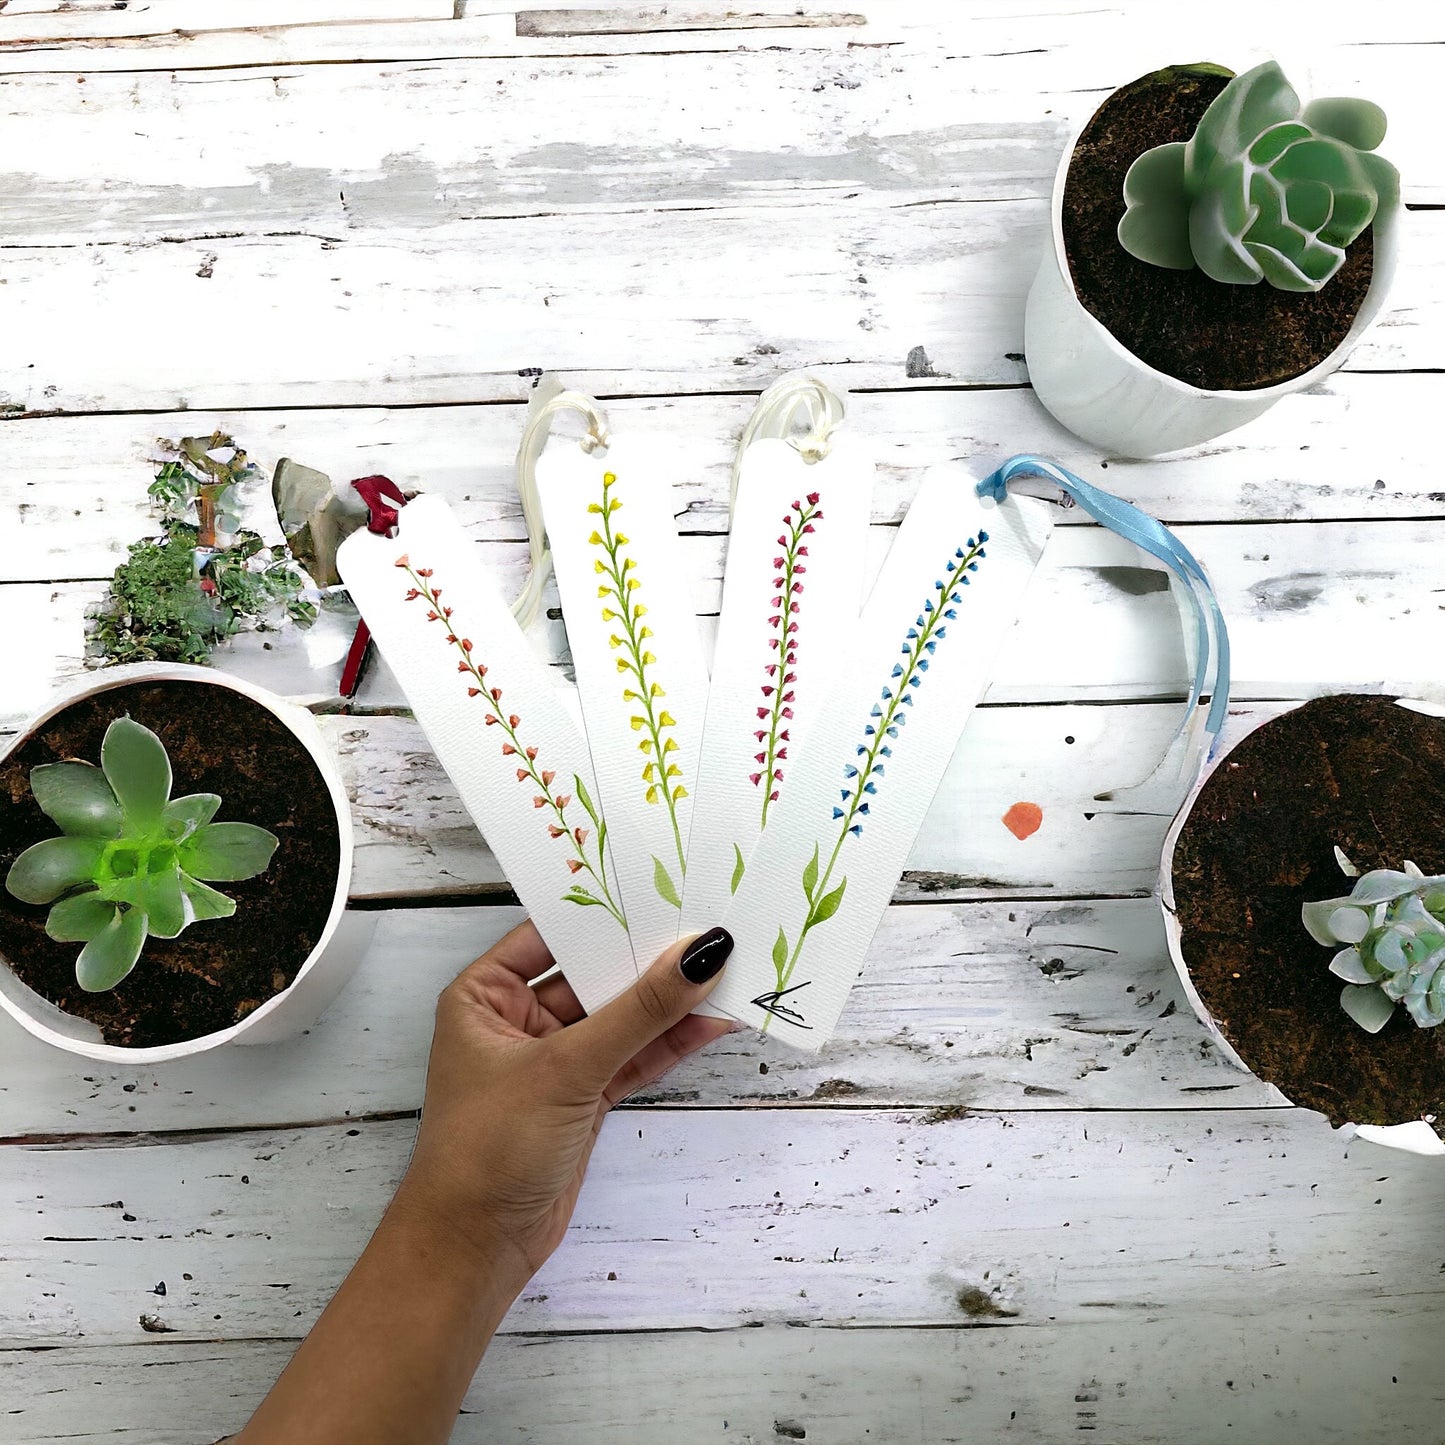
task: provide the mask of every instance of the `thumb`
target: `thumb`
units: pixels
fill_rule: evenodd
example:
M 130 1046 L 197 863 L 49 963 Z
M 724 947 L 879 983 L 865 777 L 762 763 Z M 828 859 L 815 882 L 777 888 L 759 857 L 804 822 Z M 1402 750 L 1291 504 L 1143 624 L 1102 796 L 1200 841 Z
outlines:
M 734 946 L 733 936 L 720 926 L 687 940 L 680 940 L 664 952 L 635 984 L 600 1009 L 563 1031 L 558 1037 L 574 1051 L 580 1067 L 603 1085 L 644 1048 L 688 1015 L 711 991 Z

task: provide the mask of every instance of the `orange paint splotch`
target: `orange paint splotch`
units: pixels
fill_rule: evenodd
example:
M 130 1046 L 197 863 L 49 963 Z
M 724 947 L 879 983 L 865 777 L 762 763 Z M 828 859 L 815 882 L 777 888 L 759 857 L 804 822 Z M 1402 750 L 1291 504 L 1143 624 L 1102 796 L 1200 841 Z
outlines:
M 1017 839 L 1023 841 L 1039 830 L 1043 820 L 1043 810 L 1036 803 L 1024 801 L 1014 803 L 1002 817 L 1002 822 Z

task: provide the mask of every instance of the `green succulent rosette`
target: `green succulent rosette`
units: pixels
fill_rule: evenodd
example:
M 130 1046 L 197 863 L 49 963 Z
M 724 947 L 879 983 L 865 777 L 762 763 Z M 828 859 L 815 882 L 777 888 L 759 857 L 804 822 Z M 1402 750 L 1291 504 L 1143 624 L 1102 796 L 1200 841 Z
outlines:
M 1200 269 L 1215 281 L 1230 284 L 1268 283 L 1280 290 L 1317 292 L 1341 269 L 1349 247 L 1372 222 L 1399 209 L 1399 176 L 1393 165 L 1375 153 L 1386 133 L 1386 114 L 1374 103 L 1356 98 L 1323 98 L 1304 106 L 1277 63 L 1270 61 L 1232 79 L 1207 109 L 1191 139 L 1146 150 L 1130 167 L 1123 187 L 1127 209 L 1117 228 L 1120 244 L 1139 260 L 1170 269 Z

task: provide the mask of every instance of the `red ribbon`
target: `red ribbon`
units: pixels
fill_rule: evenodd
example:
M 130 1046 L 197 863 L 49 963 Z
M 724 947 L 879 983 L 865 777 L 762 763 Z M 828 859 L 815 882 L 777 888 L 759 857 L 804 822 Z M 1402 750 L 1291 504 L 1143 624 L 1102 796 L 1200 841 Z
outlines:
M 397 536 L 399 518 L 398 509 L 406 504 L 405 496 L 397 485 L 388 477 L 381 475 L 374 475 L 355 480 L 351 484 L 367 505 L 369 515 L 367 525 L 370 532 L 390 538 Z M 389 506 L 384 498 L 394 502 L 396 506 Z
M 382 475 L 374 475 L 352 481 L 352 485 L 368 507 L 368 531 L 393 539 L 399 530 L 399 509 L 406 505 L 406 497 L 391 479 Z M 340 692 L 344 698 L 355 696 L 370 650 L 371 636 L 368 625 L 361 619 L 347 655 L 340 682 Z

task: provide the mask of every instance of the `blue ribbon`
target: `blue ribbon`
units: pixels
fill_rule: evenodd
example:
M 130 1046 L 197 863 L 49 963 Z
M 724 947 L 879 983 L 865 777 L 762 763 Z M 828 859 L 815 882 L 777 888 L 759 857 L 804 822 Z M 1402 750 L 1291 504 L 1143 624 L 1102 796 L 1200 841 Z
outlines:
M 1005 502 L 1009 483 L 1020 475 L 1043 476 L 1057 484 L 1094 519 L 1159 560 L 1182 581 L 1192 604 L 1195 623 L 1197 660 L 1185 716 L 1175 734 L 1175 741 L 1185 730 L 1204 692 L 1213 659 L 1213 679 L 1208 688 L 1211 700 L 1205 726 L 1212 757 L 1229 708 L 1230 654 L 1227 627 L 1212 587 L 1200 563 L 1169 528 L 1131 504 L 1079 478 L 1056 463 L 1036 455 L 1020 454 L 1010 458 L 976 486 L 980 496 Z M 1215 645 L 1211 650 L 1211 626 Z

